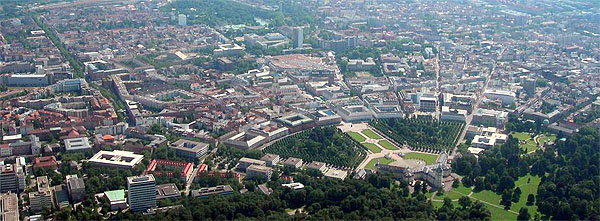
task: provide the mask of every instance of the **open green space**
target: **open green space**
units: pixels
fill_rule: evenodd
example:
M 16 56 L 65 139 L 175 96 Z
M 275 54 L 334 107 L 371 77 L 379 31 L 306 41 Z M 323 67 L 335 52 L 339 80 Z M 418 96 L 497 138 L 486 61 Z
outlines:
M 523 149 L 525 149 L 527 153 L 537 150 L 538 146 L 535 142 L 536 141 L 532 138 L 530 133 L 518 132 L 520 133 L 512 133 L 511 135 L 519 140 L 519 146 Z
M 390 150 L 397 150 L 397 148 L 390 142 L 386 140 L 382 140 L 377 143 L 382 146 L 384 148 Z
M 491 219 L 494 220 L 516 220 L 517 214 L 515 214 L 502 208 L 495 207 L 488 204 L 485 204 L 491 214 Z
M 371 130 L 369 129 L 364 129 L 366 130 L 362 130 L 361 132 L 368 137 L 372 139 L 383 139 L 383 138 Z
M 449 192 L 443 192 L 445 193 L 441 194 L 438 192 L 434 198 L 436 200 L 442 200 L 447 197 L 451 199 L 452 200 L 457 200 L 463 196 L 466 196 L 457 192 L 451 191 L 447 191 Z
M 434 163 L 438 156 L 437 155 L 420 153 L 414 152 L 409 152 L 411 153 L 406 153 L 404 157 L 406 159 L 416 159 L 425 161 L 426 165 L 430 165 L 430 164 Z
M 488 190 L 482 190 L 484 191 L 474 192 L 472 195 L 472 197 L 481 201 L 484 201 L 492 204 L 502 206 L 500 205 L 501 197 L 501 196 L 492 191 Z
M 544 142 L 555 142 L 556 140 L 556 136 L 554 135 L 549 135 L 543 134 L 545 135 L 540 135 L 538 141 L 540 144 L 544 144 Z
M 467 194 L 471 193 L 472 189 L 469 187 L 464 186 L 461 182 L 458 187 L 454 188 L 451 189 L 451 191 L 460 193 L 464 195 L 469 195 Z
M 536 205 L 526 206 L 528 194 L 532 194 L 537 197 L 537 189 L 541 181 L 541 178 L 537 176 L 533 176 L 529 174 L 527 176 L 519 177 L 519 179 L 515 182 L 515 186 L 520 188 L 522 192 L 520 196 L 519 201 L 511 205 L 511 210 L 517 212 L 523 207 L 527 207 L 529 212 L 533 216 L 538 211 Z
M 392 159 L 390 159 L 383 157 L 379 158 L 376 158 L 369 161 L 365 167 L 365 168 L 369 169 L 373 169 L 376 163 L 379 161 L 379 165 L 380 164 L 386 165 L 391 163 L 395 161 Z
M 363 142 L 366 141 L 366 138 L 359 133 L 355 132 L 347 132 L 349 136 L 353 138 L 355 140 L 359 142 Z
M 374 128 L 399 144 L 406 144 L 412 148 L 410 149 L 428 152 L 433 151 L 441 151 L 448 150 L 454 147 L 465 124 L 460 122 L 438 121 L 430 117 L 418 117 L 420 118 L 396 119 L 379 119 L 371 121 L 369 124 Z
M 370 143 L 362 143 L 363 147 L 364 146 L 372 152 L 374 153 L 378 153 L 382 151 L 381 150 L 377 145 Z

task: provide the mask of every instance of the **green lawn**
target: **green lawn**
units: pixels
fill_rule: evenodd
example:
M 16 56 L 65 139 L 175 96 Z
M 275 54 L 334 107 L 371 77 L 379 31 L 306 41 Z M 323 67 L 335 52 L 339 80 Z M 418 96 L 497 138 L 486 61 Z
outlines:
M 377 145 L 370 143 L 362 143 L 363 147 L 364 146 L 372 152 L 374 153 L 378 153 L 382 151 L 381 150 Z
M 373 130 L 368 129 L 364 129 L 366 130 L 362 130 L 361 132 L 368 137 L 372 139 L 383 139 L 382 137 L 372 131 Z
M 460 193 L 464 195 L 467 195 L 472 191 L 470 187 L 466 187 L 461 183 L 460 182 L 459 187 L 455 188 L 452 188 L 451 191 Z
M 543 134 L 545 135 L 540 135 L 540 136 L 538 140 L 540 144 L 543 144 L 545 142 L 555 142 L 556 140 L 556 136 L 554 135 L 547 135 Z
M 379 161 L 380 164 L 386 165 L 391 163 L 395 161 L 392 159 L 388 159 L 384 157 L 380 157 L 382 158 L 377 158 L 373 159 L 364 167 L 368 169 L 373 169 L 377 161 Z
M 526 176 L 520 177 L 514 184 L 521 189 L 522 193 L 517 203 L 513 203 L 510 210 L 518 212 L 522 207 L 527 207 L 529 212 L 533 216 L 537 211 L 537 206 L 533 205 L 528 207 L 526 204 L 528 194 L 532 194 L 537 197 L 537 189 L 541 181 L 541 177 L 536 176 L 532 176 L 529 174 Z M 529 183 L 526 182 L 530 179 Z
M 479 201 L 483 201 L 497 205 L 500 205 L 501 197 L 501 196 L 492 191 L 488 190 L 484 190 L 479 192 L 474 192 L 472 195 L 472 197 L 481 200 Z
M 355 132 L 347 132 L 350 137 L 351 137 L 357 141 L 359 142 L 363 142 L 366 141 L 366 138 L 359 133 Z
M 409 152 L 411 153 L 406 153 L 404 157 L 406 159 L 415 159 L 422 160 L 426 162 L 426 165 L 430 165 L 430 164 L 434 163 L 438 156 L 439 155 L 428 154 L 413 152 Z
M 386 140 L 382 140 L 377 143 L 382 146 L 384 148 L 390 150 L 397 150 L 397 148 L 390 142 Z
M 442 200 L 447 197 L 451 199 L 452 200 L 457 200 L 463 196 L 465 196 L 464 195 L 454 191 L 447 191 L 449 192 L 444 192 L 443 195 L 439 195 L 441 194 L 437 193 L 436 196 L 433 198 L 437 200 Z
M 519 144 L 521 148 L 525 149 L 527 153 L 528 152 L 531 152 L 537 150 L 538 146 L 533 138 L 531 138 L 531 134 L 529 133 L 525 133 L 522 132 L 518 133 L 512 133 L 512 136 L 516 138 L 521 142 L 521 141 L 525 141 L 527 143 L 523 144 Z
M 512 213 L 501 208 L 499 208 L 486 204 L 485 204 L 488 209 L 491 213 L 491 219 L 494 220 L 516 220 L 517 214 Z

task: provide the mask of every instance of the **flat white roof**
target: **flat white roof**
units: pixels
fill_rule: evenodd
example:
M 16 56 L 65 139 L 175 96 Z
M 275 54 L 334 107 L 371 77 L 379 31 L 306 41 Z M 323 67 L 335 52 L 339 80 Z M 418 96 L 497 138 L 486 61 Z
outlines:
M 133 168 L 137 164 L 142 161 L 144 155 L 134 154 L 133 152 L 125 151 L 115 150 L 113 151 L 100 151 L 93 156 L 93 157 L 88 160 L 88 162 L 96 164 L 111 166 L 120 167 L 126 167 Z

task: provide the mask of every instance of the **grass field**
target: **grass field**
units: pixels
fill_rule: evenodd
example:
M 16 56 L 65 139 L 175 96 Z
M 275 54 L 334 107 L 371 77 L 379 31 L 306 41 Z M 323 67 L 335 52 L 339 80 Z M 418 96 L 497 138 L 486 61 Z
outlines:
M 538 146 L 535 142 L 533 138 L 531 138 L 531 134 L 529 133 L 525 133 L 522 132 L 518 133 L 512 133 L 512 136 L 518 139 L 520 142 L 524 141 L 527 143 L 523 144 L 519 144 L 521 148 L 525 149 L 527 153 L 537 150 Z
M 347 132 L 349 136 L 353 138 L 355 140 L 359 142 L 363 142 L 366 141 L 366 138 L 359 133 L 355 132 Z
M 415 159 L 422 160 L 426 162 L 426 165 L 430 165 L 430 164 L 434 163 L 438 156 L 437 155 L 420 153 L 414 152 L 409 152 L 411 153 L 406 153 L 404 157 L 406 159 Z
M 526 206 L 527 200 L 527 195 L 532 194 L 537 197 L 537 189 L 541 181 L 541 178 L 537 176 L 532 176 L 529 174 L 526 176 L 520 177 L 514 184 L 521 189 L 522 193 L 517 203 L 513 203 L 510 210 L 518 212 L 522 207 L 527 207 L 529 212 L 533 217 L 537 211 L 537 207 L 535 204 L 531 206 Z M 528 183 L 529 178 L 530 182 Z
M 447 197 L 451 199 L 452 200 L 457 200 L 463 196 L 465 196 L 464 195 L 454 191 L 447 191 L 449 192 L 444 192 L 443 195 L 440 195 L 438 192 L 434 198 L 436 200 L 442 200 Z
M 366 130 L 362 130 L 361 132 L 368 137 L 372 139 L 383 139 L 382 137 L 372 131 L 373 130 L 368 129 L 364 129 Z
M 556 140 L 556 136 L 554 135 L 549 135 L 543 134 L 545 135 L 540 135 L 538 140 L 540 144 L 543 144 L 545 142 L 555 142 Z
M 378 142 L 379 145 L 386 149 L 391 150 L 397 150 L 397 149 L 392 143 L 387 140 L 382 140 Z
M 377 145 L 370 143 L 362 143 L 363 147 L 364 146 L 372 152 L 374 153 L 378 153 L 382 151 L 381 150 Z
M 369 163 L 368 161 L 367 165 L 364 167 L 368 169 L 373 169 L 377 161 L 379 161 L 380 164 L 386 165 L 391 163 L 395 160 L 391 159 L 388 159 L 384 157 L 380 157 L 382 158 L 378 158 L 372 159 Z

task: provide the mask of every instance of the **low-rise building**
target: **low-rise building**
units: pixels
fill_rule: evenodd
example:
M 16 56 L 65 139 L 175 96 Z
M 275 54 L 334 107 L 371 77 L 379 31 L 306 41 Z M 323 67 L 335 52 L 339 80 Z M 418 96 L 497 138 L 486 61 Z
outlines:
M 114 150 L 112 151 L 100 151 L 87 161 L 91 164 L 94 165 L 111 167 L 126 168 L 132 169 L 139 163 L 143 160 L 143 155 L 135 154 L 133 152 L 125 151 Z
M 0 218 L 1 220 L 12 221 L 16 221 L 20 220 L 19 217 L 18 198 L 16 193 L 3 193 L 5 194 L 0 194 Z
M 232 194 L 233 192 L 233 188 L 229 185 L 219 185 L 219 186 L 203 188 L 197 190 L 193 190 L 190 192 L 190 196 L 195 197 L 201 198 L 208 197 L 214 195 L 225 195 Z
M 259 160 L 265 161 L 267 166 L 271 166 L 271 167 L 279 163 L 280 159 L 280 156 L 276 154 L 266 154 Z
M 65 150 L 68 151 L 84 151 L 91 150 L 92 146 L 91 146 L 87 137 L 80 137 L 76 138 L 64 139 Z
M 104 196 L 107 201 L 108 201 L 110 205 L 110 209 L 114 211 L 115 210 L 119 210 L 127 208 L 127 200 L 125 196 L 125 192 L 124 188 L 119 190 L 115 190 L 109 191 L 104 192 Z
M 194 159 L 199 158 L 205 155 L 208 151 L 209 144 L 198 142 L 184 139 L 180 139 L 172 144 L 171 148 L 175 149 L 178 156 L 190 159 Z
M 348 173 L 347 171 L 335 169 L 336 168 L 331 168 L 323 175 L 328 178 L 335 179 L 343 180 L 347 177 Z
M 326 164 L 321 162 L 315 161 L 314 161 L 310 163 L 306 168 L 310 170 L 315 170 L 320 172 L 324 174 L 327 169 Z
M 238 163 L 237 168 L 240 171 L 246 171 L 246 170 L 249 166 L 254 165 L 265 166 L 266 164 L 266 162 L 262 160 L 258 160 L 244 157 L 240 159 Z
M 269 167 L 256 165 L 250 165 L 246 170 L 246 178 L 250 179 L 260 177 L 267 179 L 265 180 L 270 180 L 271 178 L 272 173 L 273 169 Z
M 453 121 L 466 122 L 467 112 L 467 110 L 455 109 L 451 109 L 447 106 L 443 106 L 442 109 L 442 111 L 440 115 L 440 120 L 451 121 Z
M 291 158 L 287 158 L 283 163 L 284 166 L 289 166 L 295 168 L 300 168 L 302 165 L 303 164 L 303 160 L 298 158 L 290 157 Z
M 156 200 L 168 199 L 172 199 L 176 198 L 181 197 L 181 193 L 175 184 L 171 183 L 167 184 L 159 185 L 156 186 Z

